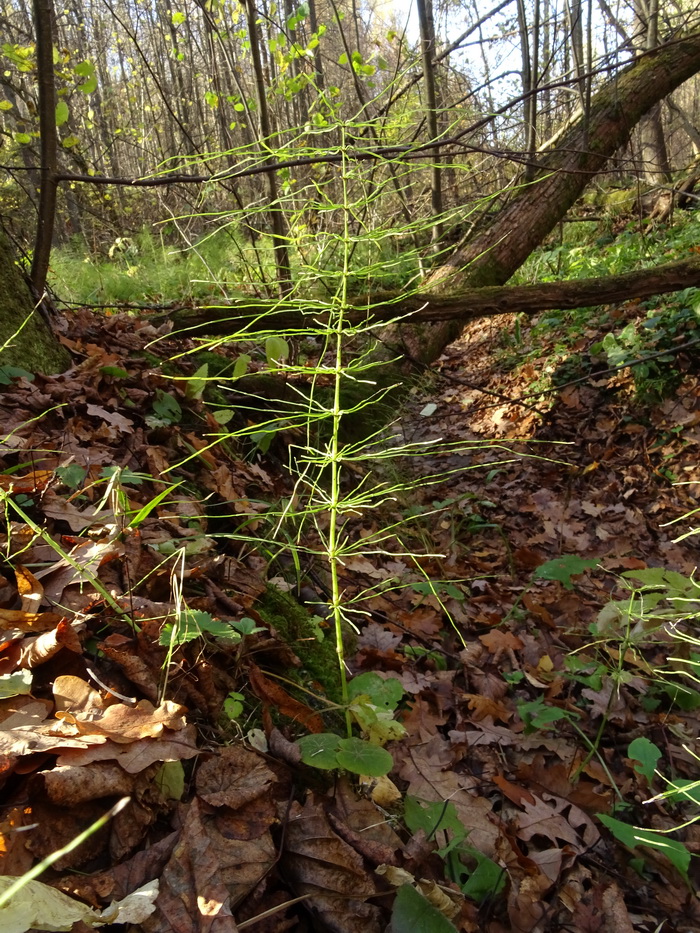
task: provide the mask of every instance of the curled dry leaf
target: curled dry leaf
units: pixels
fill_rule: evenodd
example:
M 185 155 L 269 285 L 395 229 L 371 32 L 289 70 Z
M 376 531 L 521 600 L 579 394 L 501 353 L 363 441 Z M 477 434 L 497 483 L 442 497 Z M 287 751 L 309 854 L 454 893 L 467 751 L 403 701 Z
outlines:
M 246 840 L 231 838 L 224 826 L 206 816 L 199 800 L 195 798 L 184 810 L 180 837 L 161 875 L 161 889 L 156 904 L 156 913 L 143 924 L 143 933 L 224 933 L 236 933 L 236 926 L 231 913 L 232 906 L 252 890 L 274 863 L 276 854 L 268 828 L 256 839 Z
M 11 629 L 31 633 L 48 631 L 52 629 L 65 617 L 61 614 L 50 612 L 38 613 L 19 610 L 0 609 L 0 629 L 4 630 Z
M 275 778 L 273 772 L 269 769 L 260 755 L 238 745 L 223 748 L 202 764 L 197 773 L 196 784 L 198 795 L 209 804 L 216 807 L 225 806 L 235 810 L 262 795 L 269 793 L 269 789 Z
M 110 796 L 121 797 L 131 795 L 134 785 L 134 779 L 115 763 L 107 762 L 97 762 L 88 767 L 75 767 L 69 766 L 55 767 L 36 776 L 42 780 L 46 795 L 52 803 L 63 806 L 72 807 L 84 802 Z
M 19 666 L 26 669 L 32 669 L 45 663 L 57 654 L 61 649 L 65 648 L 76 654 L 82 654 L 82 645 L 75 628 L 68 620 L 62 619 L 54 629 L 32 638 L 25 639 L 21 646 L 19 658 Z
M 324 925 L 336 933 L 379 933 L 383 928 L 379 908 L 367 899 L 378 893 L 376 885 L 366 870 L 361 856 L 332 830 L 318 802 L 313 796 L 309 796 L 303 808 L 296 804 L 292 808 L 286 834 L 286 845 L 282 860 L 285 875 L 290 879 L 297 893 L 309 895 L 308 905 L 314 912 L 318 913 Z
M 286 716 L 299 723 L 313 733 L 320 733 L 324 731 L 324 724 L 320 715 L 301 702 L 290 696 L 280 684 L 263 675 L 259 668 L 250 663 L 249 670 L 251 688 L 262 702 L 273 707 Z

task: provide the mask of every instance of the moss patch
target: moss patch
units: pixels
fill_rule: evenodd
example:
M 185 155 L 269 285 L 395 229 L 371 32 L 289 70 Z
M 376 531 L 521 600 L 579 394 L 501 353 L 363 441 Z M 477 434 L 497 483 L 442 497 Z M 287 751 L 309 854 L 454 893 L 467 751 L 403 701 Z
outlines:
M 289 676 L 310 689 L 309 681 L 316 681 L 321 684 L 328 699 L 335 703 L 341 702 L 341 687 L 338 660 L 333 633 L 330 628 L 320 629 L 309 613 L 291 596 L 269 583 L 255 606 L 262 619 L 275 629 L 278 634 L 302 661 L 303 669 L 287 672 Z M 323 635 L 323 640 L 318 639 L 319 632 Z

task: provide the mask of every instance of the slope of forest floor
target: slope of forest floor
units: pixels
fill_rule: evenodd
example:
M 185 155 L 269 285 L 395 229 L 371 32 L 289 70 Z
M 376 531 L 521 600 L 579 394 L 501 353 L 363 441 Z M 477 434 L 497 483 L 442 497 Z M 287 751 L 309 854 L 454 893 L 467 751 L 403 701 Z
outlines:
M 411 395 L 398 423 L 408 443 L 442 440 L 448 446 L 392 467 L 413 486 L 376 513 L 348 518 L 348 534 L 371 541 L 380 526 L 408 519 L 400 546 L 346 560 L 341 583 L 360 630 L 345 646 L 349 670 L 399 681 L 404 694 L 396 715 L 406 732 L 387 745 L 395 763 L 388 780 L 312 768 L 301 762 L 297 736 L 339 730 L 327 655 L 319 660 L 309 648 L 330 643 L 323 619 L 328 580 L 311 559 L 296 567 L 269 547 L 265 511 L 293 492 L 278 439 L 264 458 L 203 440 L 215 425 L 192 379 L 169 379 L 143 347 L 157 335 L 147 322 L 81 311 L 63 321 L 63 337 L 77 364 L 63 376 L 13 380 L 0 396 L 5 517 L 1 598 L 3 697 L 0 701 L 3 801 L 0 817 L 0 874 L 15 877 L 72 840 L 122 796 L 131 798 L 125 809 L 42 875 L 42 880 L 88 905 L 54 904 L 67 929 L 81 930 L 111 904 L 142 888 L 139 903 L 122 906 L 115 931 L 384 931 L 562 931 L 699 931 L 697 805 L 699 696 L 685 674 L 698 672 L 693 633 L 697 538 L 676 539 L 693 524 L 678 520 L 695 509 L 700 433 L 700 372 L 685 330 L 664 347 L 678 374 L 663 400 L 600 354 L 605 335 L 646 320 L 650 308 L 632 304 L 576 319 L 578 338 L 561 343 L 570 317 L 546 329 L 541 320 L 475 322 L 441 360 L 424 392 Z M 45 889 L 37 887 L 6 916 L 18 932 L 46 922 Z M 150 349 L 166 359 L 188 346 L 167 338 Z M 184 636 L 167 640 L 176 619 L 186 627 Z M 430 485 L 420 477 L 450 475 Z

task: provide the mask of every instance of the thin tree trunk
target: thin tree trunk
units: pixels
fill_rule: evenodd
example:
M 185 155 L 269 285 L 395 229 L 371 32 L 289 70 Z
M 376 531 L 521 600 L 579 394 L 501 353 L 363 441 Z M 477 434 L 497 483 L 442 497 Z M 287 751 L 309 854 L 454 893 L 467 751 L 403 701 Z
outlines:
M 432 142 L 439 137 L 437 97 L 435 69 L 435 57 L 436 47 L 432 0 L 417 0 L 417 6 L 421 40 L 420 44 L 425 92 L 427 105 L 426 116 L 429 138 Z M 431 245 L 433 253 L 439 252 L 442 235 L 442 226 L 440 219 L 443 211 L 442 190 L 442 175 L 439 149 L 435 149 L 431 158 L 431 210 L 435 221 L 432 228 Z
M 36 235 L 30 276 L 33 288 L 40 299 L 44 291 L 49 264 L 56 210 L 57 190 L 57 154 L 56 103 L 53 56 L 53 33 L 55 18 L 52 0 L 33 0 L 36 38 L 36 47 L 39 99 L 39 117 L 41 144 L 41 183 Z
M 280 208 L 276 176 L 274 172 L 269 172 L 267 177 L 272 229 L 272 237 L 280 294 L 288 293 L 291 288 L 291 274 L 284 216 Z M 271 127 L 258 33 L 256 9 L 253 0 L 246 0 L 245 8 L 248 24 L 251 58 L 254 70 L 257 95 L 261 137 L 259 144 L 262 151 L 269 150 L 269 143 L 271 135 Z

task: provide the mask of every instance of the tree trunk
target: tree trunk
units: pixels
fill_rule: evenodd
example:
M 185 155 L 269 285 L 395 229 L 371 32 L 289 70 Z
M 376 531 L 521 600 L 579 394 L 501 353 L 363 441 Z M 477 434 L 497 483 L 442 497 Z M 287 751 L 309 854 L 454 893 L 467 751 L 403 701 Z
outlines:
M 0 228 L 0 365 L 20 367 L 30 372 L 50 373 L 64 371 L 70 364 L 70 356 L 55 338 L 34 306 L 28 287 L 15 261 L 8 241 Z
M 504 285 L 553 229 L 615 152 L 626 144 L 635 125 L 657 103 L 700 70 L 700 33 L 658 48 L 635 61 L 593 95 L 589 113 L 578 119 L 552 150 L 543 153 L 541 167 L 532 183 L 525 186 L 488 226 L 424 282 L 423 291 L 440 295 L 475 287 Z M 414 332 L 403 326 L 395 336 L 398 346 L 404 346 L 410 356 L 424 363 L 431 363 L 448 344 L 458 337 L 462 326 L 458 320 L 436 325 L 429 335 L 425 325 Z

